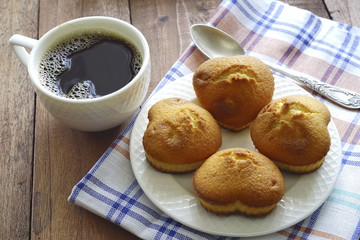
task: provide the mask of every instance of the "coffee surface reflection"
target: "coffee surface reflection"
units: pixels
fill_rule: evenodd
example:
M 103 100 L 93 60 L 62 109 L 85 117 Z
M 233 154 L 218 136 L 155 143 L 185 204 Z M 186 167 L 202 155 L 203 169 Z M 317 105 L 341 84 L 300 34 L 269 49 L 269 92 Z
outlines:
M 140 69 L 142 60 L 138 51 L 134 46 L 123 39 L 106 32 L 87 32 L 75 35 L 68 36 L 49 49 L 42 60 L 40 67 L 40 71 L 42 83 L 46 88 L 57 95 L 69 98 L 82 99 L 95 98 L 109 94 L 121 88 L 131 81 Z

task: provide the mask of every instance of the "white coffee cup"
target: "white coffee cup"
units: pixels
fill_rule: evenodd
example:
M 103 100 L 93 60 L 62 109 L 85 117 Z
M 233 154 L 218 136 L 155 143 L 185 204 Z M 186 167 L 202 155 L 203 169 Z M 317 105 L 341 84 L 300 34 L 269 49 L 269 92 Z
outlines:
M 124 21 L 114 18 L 99 16 L 95 16 L 76 19 L 62 24 L 52 29 L 45 34 L 38 40 L 15 34 L 9 40 L 14 52 L 23 64 L 27 66 L 29 75 L 35 91 L 43 104 L 49 113 L 72 128 L 83 131 L 102 131 L 119 125 L 133 114 L 141 105 L 148 90 L 150 79 L 150 53 L 148 44 L 142 33 L 132 25 Z M 112 93 L 97 98 L 89 99 L 71 99 L 56 95 L 45 88 L 40 82 L 39 69 L 39 65 L 42 58 L 48 49 L 58 40 L 72 32 L 87 30 L 88 29 L 102 29 L 121 37 L 133 44 L 139 51 L 142 56 L 142 65 L 136 76 L 126 85 L 120 89 Z M 27 48 L 30 52 L 28 54 Z

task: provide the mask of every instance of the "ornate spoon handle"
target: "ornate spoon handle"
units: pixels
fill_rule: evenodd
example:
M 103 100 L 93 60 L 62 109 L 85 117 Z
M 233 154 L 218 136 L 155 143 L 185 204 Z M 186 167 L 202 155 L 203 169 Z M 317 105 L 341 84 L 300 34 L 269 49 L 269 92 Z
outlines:
M 360 94 L 343 89 L 314 79 L 305 76 L 301 73 L 296 71 L 285 68 L 286 67 L 276 65 L 272 63 L 266 62 L 267 65 L 272 69 L 283 74 L 284 75 L 294 80 L 299 82 L 315 91 L 324 96 L 330 99 L 336 103 L 344 107 L 352 109 L 360 109 Z

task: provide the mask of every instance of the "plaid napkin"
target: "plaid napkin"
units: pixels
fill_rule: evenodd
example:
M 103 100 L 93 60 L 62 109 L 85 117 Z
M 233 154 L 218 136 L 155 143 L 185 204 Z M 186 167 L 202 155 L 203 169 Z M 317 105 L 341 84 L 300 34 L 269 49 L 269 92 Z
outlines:
M 207 23 L 227 32 L 239 41 L 246 50 L 246 53 L 308 74 L 330 84 L 360 92 L 360 29 L 318 17 L 310 12 L 293 7 L 278 1 L 266 0 L 224 0 Z M 137 115 L 135 114 L 117 140 L 113 143 L 96 164 L 74 188 L 68 200 L 117 224 L 144 239 L 227 239 L 224 237 L 211 235 L 194 230 L 175 221 L 159 210 L 146 196 L 135 179 L 130 165 L 129 148 L 130 134 Z M 256 239 L 358 239 L 360 234 L 360 111 L 343 109 L 310 91 L 313 96 L 324 102 L 328 107 L 340 135 L 342 148 L 342 169 L 333 190 L 323 205 L 307 218 L 288 228 Z M 187 74 L 194 72 L 198 65 L 206 60 L 192 44 L 170 70 L 155 90 L 154 94 L 167 84 Z

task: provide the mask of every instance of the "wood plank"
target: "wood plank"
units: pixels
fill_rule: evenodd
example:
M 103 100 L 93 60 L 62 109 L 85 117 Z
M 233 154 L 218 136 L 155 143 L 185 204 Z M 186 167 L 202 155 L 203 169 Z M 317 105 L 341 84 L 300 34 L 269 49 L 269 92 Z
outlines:
M 355 26 L 360 27 L 360 6 L 357 0 L 315 0 L 311 1 L 305 0 L 282 0 L 282 1 L 294 6 L 304 9 L 308 10 L 321 17 L 327 18 L 343 23 Z
M 128 239 L 134 239 L 133 235 L 121 228 L 73 204 L 66 202 L 72 188 L 91 168 L 119 134 L 120 127 L 111 130 L 98 133 L 87 133 L 71 130 L 48 114 L 39 101 L 36 106 L 35 151 L 33 198 L 33 210 L 31 236 L 35 239 L 109 239 L 113 238 Z M 105 15 L 120 18 L 126 21 L 130 21 L 128 1 L 65 1 L 40 1 L 40 21 L 39 30 L 40 36 L 50 29 L 61 23 L 78 17 L 96 15 Z
M 194 23 L 204 23 L 210 16 L 221 2 L 221 0 L 215 0 L 207 1 L 203 0 L 199 1 L 186 0 L 180 1 L 172 0 L 144 1 L 131 1 L 131 6 L 132 24 L 142 31 L 150 45 L 152 70 L 150 87 L 148 95 L 154 89 L 159 82 L 165 75 L 171 67 L 189 45 L 191 41 L 189 33 L 189 27 Z
M 12 51 L 8 41 L 11 36 L 16 33 L 35 38 L 37 37 L 37 13 L 38 5 L 37 1 L 12 1 L 0 0 L 0 37 L 1 41 L 0 50 L 0 87 L 0 153 L 1 151 L 0 163 L 0 239 L 28 239 L 29 235 L 31 200 L 33 141 L 34 107 L 34 93 L 28 76 L 26 67 L 20 62 Z
M 326 5 L 332 19 L 339 22 L 344 23 L 355 26 L 360 27 L 360 5 L 358 0 L 323 0 Z
M 311 0 L 313 1 L 305 0 L 282 0 L 282 1 L 287 3 L 290 5 L 307 10 L 317 15 L 318 16 L 325 18 L 329 18 L 329 15 L 325 6 L 323 2 L 323 0 Z

